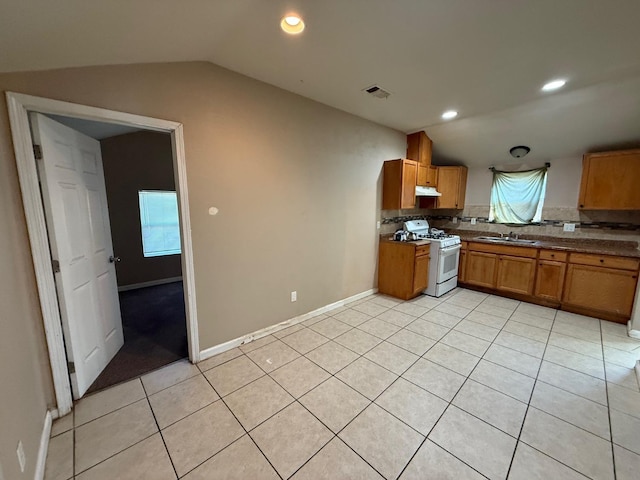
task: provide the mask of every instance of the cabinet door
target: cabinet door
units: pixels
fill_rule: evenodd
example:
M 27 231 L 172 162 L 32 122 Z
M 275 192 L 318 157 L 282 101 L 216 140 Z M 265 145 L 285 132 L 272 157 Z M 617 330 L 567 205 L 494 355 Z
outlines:
M 465 275 L 466 277 L 466 283 L 490 288 L 495 288 L 495 281 L 497 258 L 498 256 L 495 254 L 471 251 L 467 252 Z
M 433 166 L 429 166 L 428 168 L 427 166 L 426 186 L 428 186 L 437 187 L 438 177 L 438 171 L 437 167 Z
M 407 158 L 416 161 L 421 164 L 427 166 L 431 164 L 432 150 L 432 141 L 426 134 L 424 131 L 420 131 L 413 134 L 407 135 Z
M 419 164 L 418 163 L 417 170 L 417 185 L 422 186 L 428 186 L 428 173 L 429 167 Z
M 640 209 L 640 190 L 638 186 L 640 179 L 640 150 L 629 150 L 631 151 L 609 152 L 594 154 L 586 154 L 583 159 L 583 169 L 579 200 L 579 208 L 587 210 L 635 210 Z
M 467 251 L 465 250 L 461 250 L 460 253 L 459 264 L 458 281 L 461 282 L 466 282 L 466 265 Z
M 459 170 L 455 167 L 438 167 L 438 191 L 442 194 L 437 200 L 437 206 L 441 209 L 456 209 L 458 203 L 459 177 Z
M 533 291 L 536 259 L 499 255 L 496 289 L 520 294 L 531 295 Z
M 562 262 L 546 260 L 538 260 L 535 290 L 534 295 L 538 297 L 550 300 L 560 301 L 561 300 L 564 283 L 564 279 L 566 268 L 566 263 Z
M 403 209 L 414 208 L 416 204 L 415 188 L 417 180 L 417 165 L 415 162 L 403 161 L 402 168 L 402 183 L 401 204 L 400 208 Z
M 629 317 L 631 313 L 637 281 L 637 273 L 632 271 L 606 268 L 576 264 L 568 264 L 566 280 L 563 298 L 563 302 L 568 304 L 616 314 Z
M 430 255 L 423 255 L 415 258 L 415 262 L 413 284 L 413 292 L 416 293 L 421 291 L 427 288 L 428 284 L 428 275 Z

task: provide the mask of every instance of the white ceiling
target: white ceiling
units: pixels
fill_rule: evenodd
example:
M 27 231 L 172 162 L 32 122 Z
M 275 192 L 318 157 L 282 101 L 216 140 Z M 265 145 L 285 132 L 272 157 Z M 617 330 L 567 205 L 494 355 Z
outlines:
M 531 146 L 528 162 L 562 158 L 597 149 L 640 145 L 640 38 L 637 27 L 640 16 L 640 0 L 259 0 L 114 0 L 98 2 L 79 0 L 32 1 L 0 0 L 0 72 L 94 65 L 205 60 L 404 132 L 425 129 L 434 141 L 435 159 L 459 161 L 468 165 L 502 164 L 509 160 L 508 148 L 519 143 Z M 301 14 L 307 25 L 304 34 L 289 38 L 279 30 L 279 18 L 292 10 Z M 560 92 L 543 94 L 540 85 L 558 76 L 568 79 L 568 85 Z M 361 90 L 376 83 L 393 93 L 387 100 L 374 99 Z M 439 116 L 449 107 L 461 112 L 457 120 L 444 123 Z

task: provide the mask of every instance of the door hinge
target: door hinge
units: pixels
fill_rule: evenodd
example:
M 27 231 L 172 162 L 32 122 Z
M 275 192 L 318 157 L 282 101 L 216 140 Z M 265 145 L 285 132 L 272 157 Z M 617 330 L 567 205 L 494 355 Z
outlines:
M 40 160 L 43 158 L 42 153 L 42 149 L 40 145 L 35 144 L 33 145 L 33 149 L 34 155 L 36 160 Z
M 69 374 L 72 374 L 76 372 L 75 367 L 75 363 L 73 362 L 69 362 L 67 363 Z
M 60 271 L 60 262 L 57 260 L 52 260 L 52 264 L 53 272 L 55 273 L 59 273 Z

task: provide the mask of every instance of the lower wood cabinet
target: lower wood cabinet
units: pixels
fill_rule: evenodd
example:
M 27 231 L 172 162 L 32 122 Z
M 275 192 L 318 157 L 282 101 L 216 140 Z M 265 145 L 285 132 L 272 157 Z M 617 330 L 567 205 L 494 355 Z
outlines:
M 467 249 L 468 244 L 465 240 L 461 242 L 461 247 L 459 260 L 458 283 L 462 283 L 466 282 L 466 271 Z
M 490 245 L 478 243 L 469 243 L 466 257 L 465 276 L 464 283 L 514 293 L 529 295 L 533 293 L 537 252 L 535 249 L 496 245 Z
M 417 245 L 413 243 L 386 241 L 381 241 L 379 249 L 378 282 L 378 292 L 406 300 L 418 296 L 428 285 L 429 259 L 430 245 Z
M 566 263 L 564 262 L 549 260 L 539 260 L 538 262 L 535 288 L 534 295 L 540 298 L 559 302 L 562 297 L 566 267 Z
M 467 252 L 465 275 L 466 283 L 483 287 L 491 288 L 495 288 L 495 276 L 497 264 L 497 254 L 480 252 L 469 250 Z
M 636 258 L 563 251 L 469 242 L 464 254 L 466 258 L 460 270 L 459 282 L 465 285 L 479 287 L 484 291 L 489 290 L 519 299 L 618 322 L 624 322 L 630 318 L 634 301 L 640 266 L 640 259 Z
M 611 314 L 614 320 L 618 317 L 621 322 L 630 317 L 634 300 L 638 275 L 637 270 L 627 270 L 589 265 L 569 263 L 567 271 L 565 286 L 562 301 L 564 306 L 577 307 Z
M 499 254 L 495 288 L 499 290 L 526 295 L 531 295 L 533 291 L 535 274 L 536 262 L 535 258 L 525 258 Z

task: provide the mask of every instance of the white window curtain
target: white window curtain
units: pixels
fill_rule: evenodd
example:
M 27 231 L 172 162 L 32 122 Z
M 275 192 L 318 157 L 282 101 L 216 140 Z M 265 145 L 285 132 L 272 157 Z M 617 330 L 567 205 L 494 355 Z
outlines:
M 547 167 L 533 170 L 518 172 L 506 172 L 493 170 L 493 182 L 491 190 L 491 199 L 489 221 L 499 223 L 525 224 L 542 222 L 542 210 L 545 196 L 547 176 Z
M 152 257 L 179 254 L 181 253 L 180 234 L 177 199 L 176 192 L 170 191 L 139 191 L 139 201 L 142 235 L 143 253 L 144 257 Z

